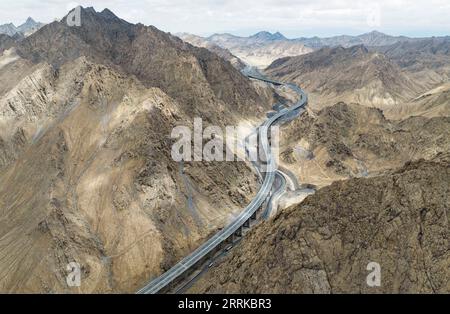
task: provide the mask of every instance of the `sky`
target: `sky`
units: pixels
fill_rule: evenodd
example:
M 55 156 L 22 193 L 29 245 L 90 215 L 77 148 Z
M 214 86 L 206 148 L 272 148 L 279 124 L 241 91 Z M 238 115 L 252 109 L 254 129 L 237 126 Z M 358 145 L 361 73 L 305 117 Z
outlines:
M 36 20 L 47 23 L 64 16 L 71 9 L 79 5 L 86 7 L 93 6 L 98 12 L 107 7 L 118 16 L 130 22 L 155 26 L 164 31 L 173 33 L 186 32 L 203 36 L 226 32 L 243 36 L 247 36 L 263 30 L 272 32 L 279 31 L 290 38 L 318 36 L 322 37 L 346 34 L 355 35 L 376 30 L 392 35 L 404 35 L 413 37 L 450 35 L 450 0 L 380 0 L 376 1 L 354 0 L 104 0 L 88 1 L 80 0 L 74 1 L 52 0 L 0 0 L 0 24 L 12 22 L 17 26 L 24 22 L 29 15 Z

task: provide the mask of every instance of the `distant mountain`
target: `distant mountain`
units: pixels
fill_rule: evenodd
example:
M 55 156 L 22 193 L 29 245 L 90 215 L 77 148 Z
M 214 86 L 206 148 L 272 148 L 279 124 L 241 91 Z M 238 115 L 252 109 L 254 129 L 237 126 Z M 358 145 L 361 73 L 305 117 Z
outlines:
M 369 51 L 365 46 L 360 45 L 348 48 L 338 47 L 333 48 L 325 47 L 311 53 L 300 56 L 282 58 L 275 61 L 265 70 L 267 74 L 279 80 L 296 82 L 310 93 L 310 107 L 321 108 L 342 101 L 349 103 L 355 102 L 366 106 L 383 108 L 398 105 L 415 97 L 426 88 L 412 79 L 398 66 L 381 53 Z
M 303 43 L 296 42 L 288 39 L 278 32 L 274 33 L 263 31 L 248 37 L 241 37 L 228 34 L 216 34 L 203 39 L 209 42 L 226 49 L 249 65 L 255 66 L 260 68 L 264 68 L 277 58 L 288 56 L 294 56 L 303 54 L 311 51 L 313 49 L 305 47 Z
M 450 36 L 445 37 L 436 37 L 428 38 L 412 41 L 402 42 L 398 42 L 392 45 L 371 48 L 384 54 L 403 69 L 411 73 L 423 82 L 427 84 L 430 88 L 437 84 L 450 81 Z
M 220 34 L 214 34 L 206 38 L 202 38 L 203 40 L 214 44 L 228 50 L 248 64 L 256 67 L 263 68 L 267 66 L 276 59 L 289 56 L 297 56 L 325 47 L 336 47 L 341 46 L 345 48 L 357 45 L 363 45 L 367 47 L 377 47 L 391 45 L 396 43 L 413 42 L 420 40 L 420 38 L 411 38 L 403 36 L 392 36 L 376 31 L 374 31 L 356 36 L 343 35 L 324 38 L 316 37 L 305 37 L 289 39 L 279 32 L 273 33 L 262 31 L 248 37 L 242 37 L 233 35 L 228 33 Z
M 0 34 L 4 34 L 10 36 L 14 36 L 18 31 L 18 30 L 14 24 L 10 23 L 8 24 L 0 25 Z
M 81 13 L 82 26 L 68 27 L 65 18 L 42 27 L 39 31 L 19 41 L 12 42 L 12 49 L 0 55 L 0 276 L 0 292 L 134 292 L 146 282 L 169 268 L 215 231 L 225 225 L 229 218 L 250 202 L 258 185 L 258 177 L 245 162 L 219 162 L 179 163 L 170 156 L 174 140 L 170 135 L 177 125 L 191 126 L 195 117 L 202 117 L 205 125 L 235 125 L 240 121 L 263 116 L 270 106 L 257 92 L 252 83 L 229 63 L 207 49 L 195 47 L 154 27 L 128 23 L 106 9 L 98 13 L 92 8 L 82 8 Z M 83 282 L 81 287 L 70 290 L 66 284 L 67 264 L 75 260 L 81 266 Z M 11 44 L 12 37 L 1 35 L 0 43 Z
M 28 18 L 25 23 L 24 23 L 17 27 L 13 24 L 12 23 L 1 25 L 0 26 L 0 34 L 5 34 L 12 37 L 13 36 L 17 34 L 19 34 L 23 36 L 28 36 L 32 34 L 41 28 L 44 24 L 39 22 L 37 22 L 30 17 L 28 17 Z
M 227 49 L 221 47 L 215 44 L 210 42 L 202 37 L 186 33 L 179 33 L 175 35 L 189 43 L 195 46 L 205 48 L 215 53 L 221 57 L 225 60 L 229 61 L 235 68 L 241 70 L 247 66 L 244 62 L 234 55 Z
M 381 46 L 390 45 L 399 42 L 405 42 L 419 40 L 419 39 L 402 36 L 392 36 L 376 31 L 371 31 L 373 32 L 362 34 L 357 36 L 353 36 L 345 35 L 322 38 L 318 37 L 313 37 L 309 38 L 305 37 L 294 39 L 292 40 L 300 42 L 309 47 L 316 49 L 321 48 L 327 46 L 332 47 L 339 46 L 346 47 L 350 47 L 355 45 L 376 46 Z

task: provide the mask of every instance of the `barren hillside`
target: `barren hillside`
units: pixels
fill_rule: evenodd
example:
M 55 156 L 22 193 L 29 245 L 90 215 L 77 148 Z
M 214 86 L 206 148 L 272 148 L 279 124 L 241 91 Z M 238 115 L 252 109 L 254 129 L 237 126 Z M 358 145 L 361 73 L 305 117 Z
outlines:
M 450 291 L 449 209 L 450 205 L 449 191 L 450 169 L 449 158 L 441 155 L 434 161 L 420 161 L 409 163 L 397 171 L 369 179 L 361 178 L 338 182 L 322 189 L 299 205 L 293 206 L 277 215 L 271 222 L 260 225 L 247 236 L 232 254 L 195 284 L 190 292 L 211 293 L 445 293 Z M 380 264 L 381 283 L 380 287 L 371 287 L 365 282 L 369 272 L 366 267 L 371 261 Z

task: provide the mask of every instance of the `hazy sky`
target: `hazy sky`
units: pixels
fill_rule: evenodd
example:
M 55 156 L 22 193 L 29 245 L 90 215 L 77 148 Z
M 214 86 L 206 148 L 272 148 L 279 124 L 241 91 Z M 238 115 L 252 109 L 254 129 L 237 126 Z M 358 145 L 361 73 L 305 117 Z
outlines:
M 19 26 L 29 15 L 41 22 L 49 22 L 66 14 L 70 8 L 80 5 L 85 7 L 92 6 L 98 11 L 107 7 L 120 17 L 134 23 L 140 22 L 147 25 L 154 25 L 162 30 L 172 32 L 188 32 L 201 35 L 207 35 L 218 32 L 228 32 L 240 35 L 249 35 L 261 30 L 279 31 L 289 37 L 314 36 L 327 36 L 343 34 L 355 35 L 375 29 L 393 35 L 424 36 L 439 35 L 450 35 L 450 0 L 386 0 L 374 1 L 352 0 L 156 0 L 99 0 L 95 1 L 31 0 L 0 0 L 0 24 L 11 22 Z

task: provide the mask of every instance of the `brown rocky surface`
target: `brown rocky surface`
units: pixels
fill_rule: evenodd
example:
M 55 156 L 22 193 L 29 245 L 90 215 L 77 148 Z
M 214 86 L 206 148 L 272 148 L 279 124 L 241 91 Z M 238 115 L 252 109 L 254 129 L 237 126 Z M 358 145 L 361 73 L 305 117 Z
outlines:
M 262 224 L 251 231 L 225 260 L 210 271 L 194 285 L 190 292 L 211 293 L 448 293 L 450 289 L 450 236 L 449 221 L 450 195 L 450 160 L 448 155 L 441 154 L 433 161 L 420 160 L 408 163 L 398 170 L 374 178 L 358 178 L 337 182 L 320 190 L 299 205 L 293 206 L 281 212 L 269 223 Z M 369 287 L 365 281 L 370 272 L 366 268 L 369 262 L 378 262 L 381 267 L 381 287 Z
M 382 173 L 387 170 L 396 169 L 410 160 L 429 159 L 441 152 L 450 152 L 450 119 L 446 117 L 411 117 L 404 120 L 390 120 L 386 118 L 381 110 L 354 104 L 339 103 L 332 106 L 327 107 L 314 114 L 306 113 L 282 129 L 281 155 L 280 159 L 283 165 L 295 173 L 301 181 L 321 186 L 327 185 L 334 181 L 353 177 L 370 176 Z
M 110 11 L 96 12 L 91 9 L 82 9 L 82 28 L 68 27 L 63 21 L 51 23 L 3 52 L 0 59 L 0 292 L 133 292 L 190 252 L 212 233 L 222 227 L 230 218 L 250 201 L 257 188 L 257 178 L 250 165 L 243 162 L 179 163 L 172 160 L 170 153 L 173 140 L 169 137 L 175 125 L 191 125 L 194 117 L 203 117 L 205 127 L 209 124 L 222 125 L 258 117 L 258 112 L 264 112 L 264 102 L 251 83 L 227 62 L 205 49 L 193 47 L 170 35 L 151 27 L 130 24 L 114 16 Z M 82 285 L 78 288 L 69 288 L 66 283 L 68 262 L 78 262 L 82 270 Z
M 444 37 L 436 37 L 420 39 L 421 40 L 399 42 L 390 45 L 373 48 L 372 49 L 381 52 L 403 69 L 411 73 L 413 77 L 427 85 L 430 89 L 441 83 L 448 82 L 450 75 L 450 36 Z
M 301 42 L 287 39 L 281 33 L 271 33 L 263 31 L 248 37 L 241 37 L 228 34 L 213 34 L 212 36 L 202 39 L 208 42 L 226 49 L 239 58 L 247 64 L 261 68 L 265 68 L 266 67 L 275 60 L 281 57 L 301 55 L 312 51 L 312 49 L 306 46 Z
M 371 52 L 365 47 L 361 45 L 348 48 L 339 47 L 331 48 L 324 48 L 301 56 L 281 58 L 273 62 L 265 71 L 268 75 L 280 80 L 288 82 L 294 82 L 309 92 L 309 106 L 314 109 L 320 109 L 340 101 L 350 103 L 354 102 L 371 107 L 386 108 L 398 106 L 415 97 L 427 89 L 419 82 L 414 80 L 396 64 L 392 62 L 383 53 Z

